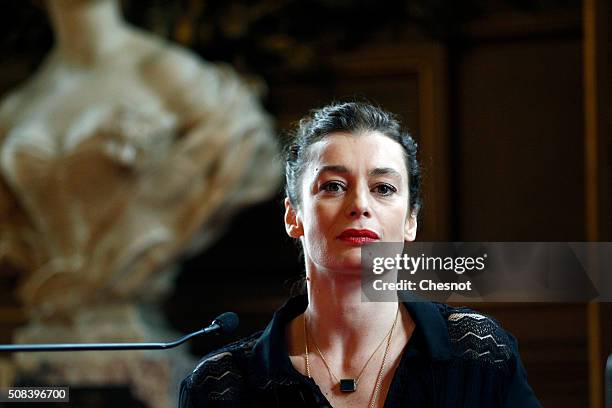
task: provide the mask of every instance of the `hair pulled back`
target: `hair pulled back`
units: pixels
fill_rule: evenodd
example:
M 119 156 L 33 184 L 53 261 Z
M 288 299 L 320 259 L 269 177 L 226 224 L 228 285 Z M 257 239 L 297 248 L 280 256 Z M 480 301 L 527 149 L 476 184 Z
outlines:
M 309 147 L 326 136 L 334 132 L 346 132 L 356 135 L 371 132 L 378 132 L 394 140 L 402 147 L 409 180 L 409 204 L 411 214 L 416 215 L 421 207 L 420 189 L 421 185 L 421 172 L 417 157 L 417 144 L 408 132 L 402 130 L 399 122 L 393 114 L 373 105 L 359 102 L 346 102 L 342 103 L 333 103 L 324 107 L 312 110 L 309 115 L 300 120 L 291 140 L 285 150 L 285 193 L 294 208 L 298 208 L 301 201 L 300 193 L 302 176 L 309 160 Z

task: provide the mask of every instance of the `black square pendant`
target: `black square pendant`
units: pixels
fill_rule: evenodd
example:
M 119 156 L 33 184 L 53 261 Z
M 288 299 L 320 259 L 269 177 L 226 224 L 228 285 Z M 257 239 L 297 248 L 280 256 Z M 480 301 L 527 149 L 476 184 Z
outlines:
M 356 380 L 354 379 L 341 379 L 340 382 L 340 391 L 343 392 L 352 392 L 356 391 Z

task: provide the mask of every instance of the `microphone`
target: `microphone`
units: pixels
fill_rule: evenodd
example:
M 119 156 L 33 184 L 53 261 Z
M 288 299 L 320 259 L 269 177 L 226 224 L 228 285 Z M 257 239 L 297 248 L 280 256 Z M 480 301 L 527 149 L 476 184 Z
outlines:
M 81 351 L 104 350 L 140 350 L 163 349 L 173 348 L 182 344 L 192 338 L 204 334 L 213 333 L 228 334 L 234 331 L 238 327 L 239 319 L 236 313 L 230 312 L 225 312 L 214 319 L 212 323 L 207 327 L 186 335 L 172 342 L 140 343 L 67 343 L 45 344 L 22 344 L 18 345 L 8 344 L 0 345 L 0 352 L 4 351 L 11 352 L 30 352 L 53 351 Z
M 225 312 L 214 319 L 209 328 L 213 328 L 210 330 L 220 330 L 222 334 L 228 334 L 234 331 L 238 327 L 239 323 L 239 319 L 237 314 L 233 312 Z

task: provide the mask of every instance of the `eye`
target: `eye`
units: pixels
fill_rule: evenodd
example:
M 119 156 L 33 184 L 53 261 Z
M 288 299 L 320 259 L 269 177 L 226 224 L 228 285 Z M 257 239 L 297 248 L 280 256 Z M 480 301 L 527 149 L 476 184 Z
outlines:
M 373 190 L 377 193 L 382 196 L 389 196 L 397 192 L 397 189 L 393 186 L 389 184 L 383 183 L 384 184 L 379 184 L 375 186 Z
M 331 193 L 337 193 L 341 192 L 345 190 L 345 186 L 341 183 L 336 181 L 331 181 L 324 184 L 320 187 L 321 191 L 323 191 Z

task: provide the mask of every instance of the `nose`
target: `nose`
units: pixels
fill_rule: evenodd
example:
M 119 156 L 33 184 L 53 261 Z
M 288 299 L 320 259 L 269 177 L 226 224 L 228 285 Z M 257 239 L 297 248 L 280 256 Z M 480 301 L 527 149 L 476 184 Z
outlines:
M 359 188 L 354 190 L 353 194 L 350 195 L 348 206 L 347 215 L 351 218 L 358 218 L 362 216 L 367 218 L 371 217 L 371 211 L 369 199 L 369 192 L 367 188 Z

